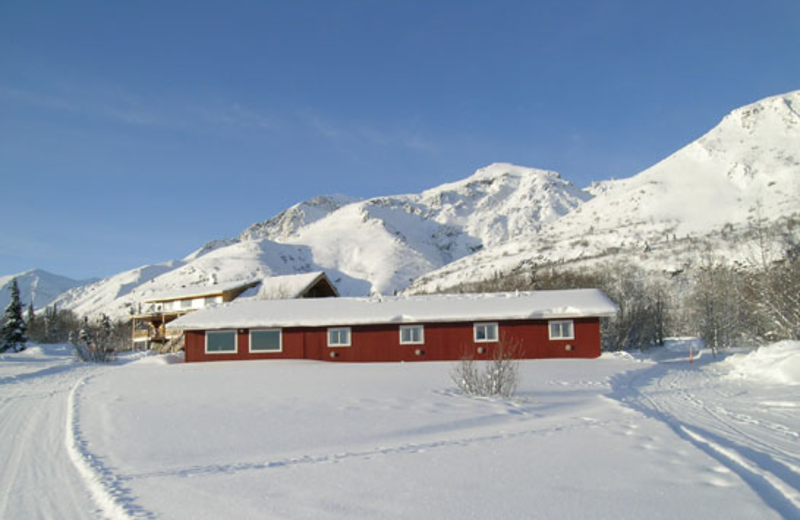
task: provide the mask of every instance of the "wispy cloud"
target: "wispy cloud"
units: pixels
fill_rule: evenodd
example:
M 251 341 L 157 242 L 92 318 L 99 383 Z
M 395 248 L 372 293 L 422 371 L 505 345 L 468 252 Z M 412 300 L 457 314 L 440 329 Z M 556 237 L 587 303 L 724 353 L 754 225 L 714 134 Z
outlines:
M 100 117 L 131 125 L 144 126 L 160 125 L 168 123 L 166 119 L 146 103 L 132 95 L 118 90 L 63 88 L 48 92 L 25 90 L 4 86 L 0 86 L 0 98 L 7 102 L 32 106 L 41 109 L 65 112 L 92 117 Z
M 80 108 L 74 104 L 53 95 L 27 91 L 4 86 L 0 86 L 0 98 L 7 102 L 27 104 L 41 108 L 75 112 Z
M 353 123 L 339 122 L 330 119 L 310 110 L 304 110 L 297 113 L 301 122 L 321 136 L 329 140 L 345 144 L 400 148 L 429 153 L 436 153 L 438 148 L 431 140 L 427 139 L 418 131 L 409 129 L 405 126 L 398 125 L 394 127 L 380 128 L 373 125 L 357 122 Z
M 116 87 L 62 85 L 43 91 L 24 90 L 0 85 L 0 102 L 32 106 L 39 109 L 70 113 L 76 116 L 99 118 L 129 126 L 146 126 L 167 128 L 193 132 L 199 129 L 215 131 L 236 132 L 243 134 L 256 133 L 275 133 L 280 125 L 277 117 L 269 115 L 236 101 L 205 100 L 201 102 L 174 102 L 167 100 L 151 100 Z
M 209 104 L 196 105 L 189 108 L 189 112 L 212 124 L 246 130 L 256 130 L 266 132 L 273 132 L 280 128 L 276 116 L 268 116 L 254 109 L 248 107 L 238 102 L 230 102 L 222 103 L 217 102 Z

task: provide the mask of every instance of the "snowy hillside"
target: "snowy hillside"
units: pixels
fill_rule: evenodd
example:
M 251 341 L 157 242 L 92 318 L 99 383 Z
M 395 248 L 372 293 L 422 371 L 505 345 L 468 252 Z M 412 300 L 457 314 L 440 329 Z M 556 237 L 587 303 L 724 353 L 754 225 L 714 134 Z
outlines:
M 613 256 L 641 256 L 645 251 L 650 253 L 639 261 L 645 268 L 670 270 L 696 260 L 701 252 L 695 239 L 718 234 L 723 230 L 740 235 L 750 220 L 760 218 L 772 221 L 800 213 L 800 91 L 769 98 L 733 111 L 708 133 L 652 167 L 628 179 L 598 183 L 587 189 L 595 197 L 538 233 L 525 236 L 456 262 L 426 276 L 414 286 L 412 290 L 427 291 L 449 287 L 463 281 L 484 279 L 499 271 L 512 269 L 525 264 L 545 264 L 597 259 Z M 714 246 L 723 255 L 743 256 L 746 250 L 722 243 Z
M 26 306 L 32 302 L 35 309 L 39 310 L 50 304 L 61 294 L 71 289 L 76 288 L 91 282 L 91 280 L 79 281 L 38 269 L 34 269 L 20 273 L 0 277 L 0 309 L 4 309 L 10 303 L 10 285 L 12 280 L 16 279 L 19 287 L 21 300 Z
M 520 167 L 508 164 L 494 164 L 461 181 L 444 185 L 416 194 L 382 197 L 353 202 L 345 197 L 318 197 L 296 205 L 266 221 L 252 225 L 237 238 L 214 240 L 181 260 L 140 268 L 113 276 L 59 297 L 58 303 L 81 314 L 107 313 L 119 317 L 127 315 L 132 306 L 150 294 L 176 288 L 250 280 L 262 277 L 324 270 L 343 295 L 364 295 L 376 291 L 387 294 L 404 288 L 421 275 L 481 249 L 536 230 L 556 220 L 581 204 L 589 196 L 553 172 Z
M 55 301 L 63 308 L 71 309 L 81 315 L 94 315 L 102 312 L 120 318 L 128 315 L 142 301 L 156 294 L 180 288 L 237 282 L 245 282 L 270 276 L 314 271 L 310 253 L 307 248 L 264 240 L 254 241 L 234 242 L 223 247 L 211 249 L 201 254 L 197 252 L 183 260 L 145 266 L 118 274 L 81 288 L 63 294 Z M 365 282 L 355 280 L 335 271 L 327 273 L 336 284 L 354 293 L 367 293 L 370 286 Z

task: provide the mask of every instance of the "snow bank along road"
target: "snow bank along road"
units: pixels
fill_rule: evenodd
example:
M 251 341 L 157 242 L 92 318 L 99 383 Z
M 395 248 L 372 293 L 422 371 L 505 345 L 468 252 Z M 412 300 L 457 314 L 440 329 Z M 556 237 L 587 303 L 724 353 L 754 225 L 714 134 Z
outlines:
M 299 361 L 192 364 L 166 364 L 157 356 L 110 367 L 71 363 L 68 348 L 33 348 L 24 353 L 0 356 L 0 518 L 317 518 L 633 518 L 800 518 L 800 402 L 795 387 L 729 378 L 727 366 L 705 355 L 690 366 L 684 344 L 676 343 L 645 362 L 609 354 L 598 360 L 523 361 L 519 398 L 513 402 L 466 398 L 453 392 L 448 363 L 349 365 Z

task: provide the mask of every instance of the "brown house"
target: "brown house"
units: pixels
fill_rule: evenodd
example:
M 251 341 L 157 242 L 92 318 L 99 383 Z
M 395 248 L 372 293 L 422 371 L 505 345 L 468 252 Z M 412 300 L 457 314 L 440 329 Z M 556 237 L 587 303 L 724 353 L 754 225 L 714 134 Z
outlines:
M 271 277 L 260 280 L 242 281 L 201 286 L 186 287 L 153 295 L 143 300 L 138 313 L 132 316 L 133 339 L 134 345 L 144 349 L 179 350 L 183 347 L 183 335 L 182 331 L 169 329 L 166 325 L 186 314 L 230 302 L 263 299 L 314 298 L 338 296 L 338 292 L 323 271 L 301 274 Z
M 184 316 L 168 325 L 168 330 L 185 332 L 186 362 L 204 361 L 289 358 L 335 361 L 372 362 L 439 360 L 456 360 L 470 354 L 478 359 L 491 357 L 502 341 L 518 346 L 517 356 L 523 358 L 577 357 L 592 358 L 600 355 L 600 318 L 616 314 L 616 306 L 597 289 L 470 295 L 435 295 L 401 298 L 344 298 L 315 300 L 263 301 L 236 302 Z

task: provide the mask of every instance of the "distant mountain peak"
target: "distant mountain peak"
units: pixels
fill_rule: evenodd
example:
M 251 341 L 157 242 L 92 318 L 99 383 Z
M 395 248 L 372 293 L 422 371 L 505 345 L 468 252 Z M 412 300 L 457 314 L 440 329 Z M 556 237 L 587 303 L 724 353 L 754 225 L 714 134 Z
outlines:
M 752 133 L 756 131 L 759 126 L 771 123 L 776 123 L 789 126 L 800 126 L 800 90 L 769 97 L 731 111 L 720 123 L 720 127 L 733 126 L 738 126 Z
M 58 275 L 42 269 L 35 268 L 19 273 L 0 277 L 0 309 L 4 309 L 10 301 L 10 295 L 8 289 L 12 280 L 16 279 L 20 290 L 21 299 L 25 305 L 32 303 L 37 310 L 51 304 L 60 294 L 73 288 L 80 287 L 94 280 L 75 280 L 64 276 Z
M 312 223 L 345 206 L 359 200 L 345 195 L 337 194 L 317 196 L 294 205 L 267 220 L 253 224 L 243 231 L 239 236 L 239 240 L 253 240 L 268 239 L 273 240 L 284 239 L 296 234 L 299 229 Z

